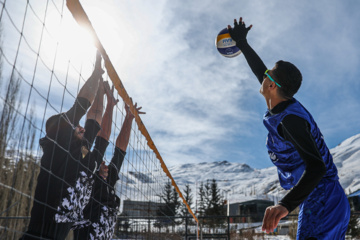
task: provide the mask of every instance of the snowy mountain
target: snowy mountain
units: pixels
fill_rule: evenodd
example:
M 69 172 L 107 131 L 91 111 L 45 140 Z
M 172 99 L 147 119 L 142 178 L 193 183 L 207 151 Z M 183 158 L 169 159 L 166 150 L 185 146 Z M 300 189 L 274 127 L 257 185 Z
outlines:
M 360 134 L 359 134 L 347 139 L 340 144 L 334 148 L 330 150 L 334 158 L 334 162 L 338 169 L 338 173 L 342 187 L 344 188 L 346 193 L 348 194 L 357 190 L 360 189 Z
M 200 182 L 205 182 L 209 179 L 216 179 L 219 187 L 222 191 L 224 198 L 228 193 L 228 198 L 231 203 L 244 201 L 254 199 L 269 199 L 277 202 L 287 192 L 280 187 L 278 179 L 276 167 L 260 169 L 254 169 L 246 164 L 223 161 L 218 162 L 180 165 L 169 169 L 180 188 L 183 189 L 186 183 L 193 187 L 193 193 L 195 190 L 195 184 L 199 186 Z M 360 189 L 360 133 L 344 141 L 336 147 L 329 150 L 332 154 L 337 167 L 341 185 L 345 189 L 346 195 Z
M 201 182 L 206 183 L 207 180 L 216 179 L 219 187 L 224 198 L 228 198 L 231 204 L 232 203 L 256 199 L 269 199 L 277 202 L 287 192 L 281 188 L 278 181 L 277 171 L 275 167 L 260 169 L 255 169 L 246 164 L 224 161 L 219 162 L 208 162 L 189 164 L 177 165 L 169 169 L 177 184 L 183 192 L 186 184 L 189 184 L 195 199 L 196 199 L 195 193 Z M 338 169 L 341 184 L 345 190 L 346 194 L 360 189 L 360 133 L 344 141 L 336 147 L 330 150 L 334 158 L 334 161 Z M 147 179 L 146 174 L 137 174 L 131 173 L 132 176 L 128 176 L 135 182 L 144 182 L 144 179 Z

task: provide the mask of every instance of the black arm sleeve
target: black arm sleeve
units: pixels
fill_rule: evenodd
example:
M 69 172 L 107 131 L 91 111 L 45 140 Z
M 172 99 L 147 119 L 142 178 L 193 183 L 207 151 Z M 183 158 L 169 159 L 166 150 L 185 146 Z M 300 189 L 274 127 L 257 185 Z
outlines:
M 324 162 L 313 138 L 310 132 L 310 127 L 308 122 L 304 119 L 294 115 L 288 115 L 283 120 L 278 130 L 279 134 L 284 137 L 284 139 L 292 143 L 300 155 L 306 166 L 303 174 L 299 181 L 284 197 L 279 203 L 281 205 L 287 208 L 290 213 L 292 211 L 303 202 L 318 184 L 326 172 L 326 167 Z
M 95 145 L 93 150 L 92 153 L 93 161 L 94 159 L 97 164 L 97 166 L 100 166 L 101 162 L 102 164 L 103 159 L 106 149 L 109 144 L 109 142 L 105 139 L 101 137 L 97 136 L 95 141 Z
M 257 78 L 260 83 L 261 85 L 262 83 L 264 74 L 267 69 L 267 68 L 261 59 L 248 43 L 247 40 L 243 40 L 238 46 L 244 55 L 251 69 Z
M 69 119 L 74 125 L 76 127 L 79 123 L 80 119 L 84 116 L 91 104 L 86 98 L 78 97 L 78 99 L 77 97 L 73 106 L 70 110 L 66 112 L 66 114 Z
M 87 119 L 85 125 L 85 131 L 82 145 L 86 147 L 89 151 L 90 150 L 94 142 L 95 138 L 100 130 L 101 128 L 98 122 L 94 119 Z
M 108 183 L 112 186 L 114 186 L 116 182 L 119 178 L 118 175 L 122 165 L 126 152 L 122 151 L 121 149 L 116 147 L 115 150 L 114 155 L 112 159 L 110 165 L 109 163 L 109 167 L 108 174 L 109 172 L 108 179 Z

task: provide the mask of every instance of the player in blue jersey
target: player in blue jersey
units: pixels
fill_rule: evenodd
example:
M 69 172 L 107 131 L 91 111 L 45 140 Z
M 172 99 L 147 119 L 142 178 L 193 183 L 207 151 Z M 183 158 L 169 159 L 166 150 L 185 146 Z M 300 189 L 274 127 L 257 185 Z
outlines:
M 268 109 L 264 116 L 263 122 L 268 131 L 266 144 L 271 161 L 277 167 L 280 183 L 283 188 L 289 191 L 277 205 L 266 208 L 262 229 L 268 233 L 274 231 L 280 220 L 285 217 L 298 206 L 300 207 L 298 226 L 297 239 L 317 240 L 324 239 L 334 240 L 344 239 L 350 216 L 350 207 L 345 194 L 338 180 L 337 170 L 323 137 L 316 123 L 311 115 L 293 96 L 301 86 L 302 76 L 299 70 L 292 63 L 279 60 L 272 69 L 268 70 L 264 63 L 247 42 L 247 34 L 252 25 L 247 28 L 241 17 L 239 23 L 234 19 L 234 27 L 228 26 L 230 35 L 244 55 L 251 69 L 261 84 L 260 93 L 264 96 Z

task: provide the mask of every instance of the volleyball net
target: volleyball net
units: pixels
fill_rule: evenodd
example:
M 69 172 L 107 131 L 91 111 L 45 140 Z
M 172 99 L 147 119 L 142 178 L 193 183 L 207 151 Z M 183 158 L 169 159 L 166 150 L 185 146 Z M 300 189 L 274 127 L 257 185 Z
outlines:
M 45 128 L 46 120 L 51 116 L 66 111 L 73 105 L 79 90 L 91 74 L 94 67 L 96 48 L 100 51 L 103 59 L 104 81 L 108 81 L 115 86 L 117 98 L 121 101 L 114 108 L 110 143 L 104 157 L 105 162 L 109 163 L 114 151 L 116 138 L 122 126 L 126 112 L 124 107 L 126 103 L 135 115 L 135 121 L 132 127 L 130 139 L 125 158 L 119 174 L 119 180 L 114 188 L 121 201 L 119 216 L 147 217 L 153 219 L 155 225 L 157 217 L 165 218 L 167 223 L 174 223 L 172 216 L 177 215 L 173 206 L 166 206 L 163 196 L 166 186 L 170 184 L 189 213 L 197 223 L 197 219 L 172 176 L 135 108 L 119 76 L 86 13 L 78 0 L 16 1 L 0 0 L 0 20 L 1 24 L 0 41 L 0 180 L 0 239 L 5 238 L 14 239 L 20 237 L 27 227 L 34 196 L 38 173 L 43 168 L 40 161 L 43 152 L 38 141 L 46 135 Z M 78 37 L 77 33 L 84 34 L 85 38 Z M 84 125 L 84 116 L 79 124 Z M 132 96 L 134 103 L 137 96 Z

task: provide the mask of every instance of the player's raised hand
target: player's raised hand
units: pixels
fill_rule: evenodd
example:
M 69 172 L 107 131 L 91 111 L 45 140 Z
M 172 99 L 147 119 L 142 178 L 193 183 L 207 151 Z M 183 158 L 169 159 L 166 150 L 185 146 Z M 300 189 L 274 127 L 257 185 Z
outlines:
M 114 93 L 114 84 L 110 90 L 110 87 L 108 81 L 104 81 L 104 86 L 105 92 L 107 99 L 107 103 L 113 105 L 111 106 L 115 106 L 119 101 L 119 100 L 115 98 Z
M 135 117 L 135 113 L 134 115 L 130 110 L 130 106 L 126 104 L 125 103 L 125 108 L 127 116 Z M 141 107 L 137 107 L 137 102 L 136 104 L 135 102 L 134 107 L 138 114 L 146 114 L 145 112 L 139 111 L 143 108 Z M 130 98 L 130 99 L 132 103 L 132 98 Z
M 235 18 L 234 21 L 234 28 L 232 28 L 229 24 L 228 27 L 229 33 L 231 37 L 236 43 L 239 48 L 238 44 L 239 45 L 241 45 L 241 42 L 246 40 L 248 32 L 252 27 L 252 25 L 251 25 L 248 27 L 247 28 L 244 21 L 242 21 L 242 17 L 240 17 L 239 22 L 239 24 Z
M 97 50 L 96 55 L 95 67 L 94 72 L 95 72 L 101 75 L 105 72 L 102 68 L 101 65 L 102 61 L 102 57 L 100 52 L 101 51 Z

